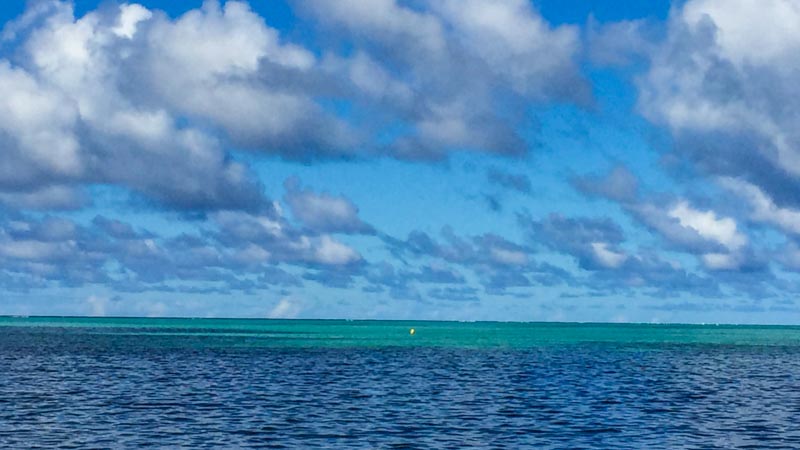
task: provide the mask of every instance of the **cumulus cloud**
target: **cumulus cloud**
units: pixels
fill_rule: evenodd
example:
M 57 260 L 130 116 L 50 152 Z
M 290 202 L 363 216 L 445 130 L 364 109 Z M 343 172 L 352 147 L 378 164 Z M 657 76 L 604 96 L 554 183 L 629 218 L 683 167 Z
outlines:
M 602 266 L 612 268 L 618 268 L 624 263 L 628 256 L 623 253 L 608 249 L 609 244 L 605 242 L 593 242 L 590 244 L 594 254 L 595 258 Z
M 666 126 L 674 136 L 676 153 L 707 173 L 736 178 L 754 185 L 771 198 L 778 207 L 797 206 L 800 192 L 800 133 L 800 117 L 797 113 L 800 88 L 796 82 L 800 69 L 800 40 L 794 26 L 800 19 L 800 9 L 794 0 L 750 1 L 691 0 L 673 10 L 668 22 L 666 36 L 651 53 L 649 70 L 638 81 L 640 111 L 654 123 Z
M 79 187 L 94 184 L 120 185 L 159 204 L 186 209 L 257 209 L 267 203 L 260 183 L 245 165 L 236 161 L 229 149 L 250 149 L 294 159 L 385 154 L 414 158 L 439 158 L 454 150 L 468 149 L 503 154 L 520 154 L 528 148 L 517 130 L 528 102 L 585 101 L 588 92 L 574 62 L 580 44 L 576 27 L 548 25 L 526 0 L 439 2 L 422 11 L 390 0 L 374 3 L 317 1 L 300 4 L 354 51 L 342 55 L 328 48 L 327 38 L 320 53 L 290 42 L 243 2 L 211 0 L 175 18 L 137 4 L 111 4 L 77 17 L 71 3 L 53 0 L 32 3 L 22 17 L 4 27 L 3 39 L 13 57 L 0 60 L 0 146 L 5 163 L 0 169 L 0 203 L 29 208 L 73 208 L 82 205 Z M 332 99 L 357 111 L 346 119 L 329 106 Z
M 435 278 L 439 283 L 464 282 L 460 274 L 453 276 L 442 271 L 453 271 L 452 266 L 459 266 L 473 273 L 487 293 L 502 295 L 507 294 L 509 289 L 539 285 L 554 285 L 568 279 L 568 274 L 553 266 L 536 262 L 532 256 L 532 249 L 527 246 L 515 243 L 501 236 L 490 233 L 466 237 L 457 235 L 450 227 L 444 227 L 439 239 L 421 231 L 413 231 L 403 240 L 384 237 L 390 249 L 399 260 L 407 262 L 411 258 L 429 262 L 428 267 L 422 266 L 420 273 L 405 276 L 422 281 L 433 281 L 434 271 L 438 273 Z M 441 295 L 453 290 L 441 289 L 436 291 Z
M 598 293 L 630 293 L 636 290 L 659 296 L 674 296 L 683 293 L 698 295 L 717 295 L 720 291 L 716 281 L 695 274 L 684 268 L 678 262 L 666 260 L 650 251 L 627 252 L 620 247 L 626 240 L 622 228 L 610 219 L 580 217 L 570 218 L 557 214 L 552 214 L 539 220 L 523 215 L 518 216 L 519 223 L 526 231 L 530 240 L 559 253 L 565 253 L 575 258 L 580 268 L 588 272 L 586 277 L 564 277 L 573 286 L 579 285 Z
M 538 221 L 520 217 L 520 221 L 529 232 L 534 240 L 555 250 L 564 251 L 578 258 L 580 267 L 591 270 L 600 269 L 616 269 L 628 258 L 618 246 L 624 239 L 622 229 L 609 219 L 568 218 L 558 214 L 552 214 L 544 219 Z
M 606 175 L 579 177 L 573 180 L 575 187 L 588 196 L 605 198 L 619 203 L 625 211 L 646 227 L 664 238 L 670 247 L 696 255 L 709 270 L 752 270 L 763 263 L 753 255 L 749 239 L 733 217 L 725 217 L 710 209 L 699 209 L 687 199 L 670 195 L 644 195 L 639 192 L 638 179 L 624 167 L 617 167 Z
M 668 212 L 668 216 L 677 220 L 681 226 L 695 231 L 702 237 L 717 243 L 727 249 L 728 253 L 706 253 L 701 256 L 707 267 L 714 269 L 730 269 L 738 267 L 740 263 L 737 259 L 736 252 L 745 246 L 748 241 L 746 237 L 738 231 L 736 222 L 730 217 L 719 218 L 714 211 L 702 211 L 692 208 L 687 201 L 681 200 L 674 204 Z
M 580 77 L 574 61 L 580 46 L 578 29 L 570 26 L 551 27 L 525 0 L 499 2 L 483 0 L 435 2 L 418 8 L 393 0 L 374 2 L 315 0 L 310 2 L 297 2 L 299 9 L 314 17 L 352 50 L 346 55 L 331 53 L 327 59 L 328 70 L 347 81 L 362 97 L 371 117 L 387 119 L 368 123 L 383 136 L 394 136 L 386 145 L 389 151 L 400 157 L 425 159 L 440 158 L 452 149 L 468 149 L 503 154 L 520 154 L 526 151 L 526 143 L 515 128 L 523 118 L 524 104 L 556 100 L 585 102 L 589 96 L 587 86 Z M 404 124 L 398 134 L 397 122 Z
M 389 240 L 389 244 L 402 255 L 406 253 L 419 256 L 431 256 L 452 263 L 470 266 L 505 266 L 524 265 L 528 263 L 528 254 L 531 250 L 523 246 L 512 242 L 498 235 L 489 233 L 472 237 L 467 239 L 457 235 L 450 227 L 444 227 L 441 233 L 444 242 L 439 242 L 425 232 L 419 231 L 412 231 L 404 241 Z
M 221 6 L 215 1 L 206 1 L 201 9 L 189 11 L 174 22 L 159 14 L 143 28 L 143 35 L 131 59 L 139 63 L 137 73 L 146 81 L 150 101 L 164 103 L 171 109 L 191 117 L 209 121 L 224 130 L 235 144 L 304 159 L 307 153 L 336 154 L 352 152 L 356 142 L 353 132 L 343 122 L 325 113 L 312 96 L 318 63 L 313 53 L 303 47 L 285 42 L 278 31 L 266 25 L 263 18 L 252 12 L 246 3 L 230 1 Z
M 794 235 L 800 235 L 800 210 L 788 207 L 780 207 L 775 204 L 772 198 L 757 186 L 740 179 L 725 177 L 719 180 L 720 184 L 747 202 L 751 209 L 751 218 L 752 220 L 769 224 L 787 233 Z
M 287 191 L 284 199 L 289 206 L 294 217 L 311 229 L 318 232 L 339 233 L 374 233 L 374 228 L 363 222 L 358 216 L 358 208 L 347 198 L 340 196 L 335 196 L 325 193 L 318 193 L 302 188 L 297 178 L 290 178 L 284 183 Z
M 326 234 L 307 234 L 290 226 L 283 217 L 271 213 L 253 214 L 236 211 L 221 211 L 213 214 L 211 218 L 217 229 L 209 232 L 212 236 L 226 247 L 236 249 L 237 254 L 243 261 L 264 262 L 272 261 L 279 262 L 291 262 L 315 265 L 344 265 L 355 264 L 363 260 L 357 251 Z
M 240 211 L 217 211 L 196 232 L 166 236 L 114 219 L 98 215 L 88 224 L 80 224 L 70 219 L 48 216 L 39 219 L 22 215 L 6 215 L 0 221 L 0 279 L 5 288 L 19 290 L 49 286 L 73 287 L 96 284 L 120 291 L 147 291 L 227 292 L 232 291 L 252 292 L 261 289 L 296 287 L 302 284 L 296 272 L 304 270 L 325 270 L 354 271 L 364 260 L 356 250 L 326 234 L 317 234 L 294 228 L 276 212 L 248 213 Z
M 243 165 L 232 160 L 216 137 L 200 127 L 180 124 L 180 111 L 168 104 L 147 102 L 146 95 L 170 80 L 169 76 L 147 84 L 143 76 L 134 75 L 145 66 L 137 55 L 145 51 L 148 33 L 152 33 L 156 22 L 166 19 L 137 5 L 124 5 L 91 12 L 77 18 L 70 3 L 44 1 L 13 27 L 20 43 L 13 62 L 0 59 L 0 94 L 5 99 L 0 106 L 4 119 L 0 127 L 0 146 L 7 162 L 0 171 L 0 185 L 7 203 L 31 204 L 46 202 L 75 203 L 70 197 L 69 187 L 98 183 L 119 184 L 165 205 L 182 208 L 257 207 L 264 202 L 261 185 Z M 178 45 L 164 40 L 161 45 Z M 179 73 L 177 66 L 171 75 Z

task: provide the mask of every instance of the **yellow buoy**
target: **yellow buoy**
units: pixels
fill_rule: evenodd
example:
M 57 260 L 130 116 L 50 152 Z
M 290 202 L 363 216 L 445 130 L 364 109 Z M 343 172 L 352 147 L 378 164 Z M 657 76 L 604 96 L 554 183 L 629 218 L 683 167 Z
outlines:
M 412 328 L 409 330 L 409 334 L 412 335 L 416 334 L 415 333 L 415 329 L 413 328 Z

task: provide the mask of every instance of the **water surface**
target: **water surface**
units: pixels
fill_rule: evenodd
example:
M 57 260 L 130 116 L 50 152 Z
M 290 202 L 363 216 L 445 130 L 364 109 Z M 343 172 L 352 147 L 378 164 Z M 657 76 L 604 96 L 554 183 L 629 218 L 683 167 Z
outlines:
M 0 448 L 138 447 L 233 448 L 252 447 L 291 448 L 800 448 L 800 327 L 422 322 L 36 318 L 0 318 Z

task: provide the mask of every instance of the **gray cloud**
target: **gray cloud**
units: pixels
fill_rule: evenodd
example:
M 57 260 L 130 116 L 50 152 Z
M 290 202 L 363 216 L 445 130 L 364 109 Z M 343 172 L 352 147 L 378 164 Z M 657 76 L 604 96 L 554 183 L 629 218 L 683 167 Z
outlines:
M 456 235 L 451 228 L 447 227 L 442 230 L 440 240 L 420 231 L 414 231 L 404 240 L 400 240 L 384 237 L 389 247 L 400 260 L 405 261 L 409 258 L 433 261 L 437 264 L 444 264 L 460 266 L 472 272 L 477 278 L 487 294 L 504 295 L 508 289 L 557 284 L 566 273 L 551 265 L 535 263 L 531 256 L 532 251 L 529 247 L 515 243 L 495 234 L 487 234 L 465 237 Z M 409 278 L 421 280 L 430 276 L 424 266 L 418 275 L 410 274 Z M 456 282 L 448 275 L 446 279 Z
M 284 199 L 291 209 L 293 216 L 309 228 L 317 232 L 340 233 L 350 233 L 371 234 L 375 232 L 373 227 L 363 222 L 358 216 L 358 208 L 347 198 L 340 196 L 335 196 L 325 193 L 315 193 L 300 186 L 298 178 L 290 178 L 285 182 L 286 192 Z
M 310 2 L 297 2 L 298 9 L 315 18 L 333 37 L 354 50 L 347 55 L 331 54 L 328 58 L 328 70 L 349 82 L 354 90 L 359 92 L 370 117 L 379 118 L 367 123 L 378 130 L 396 130 L 399 121 L 407 130 L 387 145 L 387 150 L 399 157 L 415 159 L 437 159 L 454 149 L 466 149 L 503 154 L 519 155 L 526 151 L 527 144 L 515 129 L 523 118 L 524 109 L 529 103 L 557 100 L 585 102 L 589 98 L 588 87 L 579 75 L 574 61 L 580 46 L 577 28 L 568 26 L 551 27 L 523 0 L 500 2 L 473 0 L 465 2 L 437 2 L 418 8 L 392 0 L 373 2 L 315 0 Z
M 530 178 L 526 175 L 507 172 L 495 167 L 490 167 L 487 171 L 487 179 L 490 183 L 506 189 L 513 190 L 525 194 L 531 193 L 532 188 Z
M 518 217 L 520 224 L 528 233 L 529 239 L 557 252 L 565 253 L 574 257 L 580 268 L 588 272 L 586 276 L 566 278 L 572 286 L 579 285 L 599 294 L 640 292 L 658 296 L 673 296 L 685 294 L 714 296 L 721 292 L 715 280 L 697 275 L 682 267 L 679 263 L 666 261 L 649 251 L 629 252 L 621 248 L 626 239 L 620 226 L 608 218 L 569 218 L 556 214 L 552 214 L 538 221 L 523 215 Z
M 800 46 L 793 26 L 800 18 L 796 4 L 789 0 L 758 3 L 742 1 L 692 0 L 673 10 L 668 23 L 666 36 L 650 54 L 650 69 L 638 81 L 640 111 L 653 122 L 669 129 L 675 141 L 675 153 L 703 172 L 739 178 L 760 188 L 780 207 L 800 205 L 800 185 L 797 180 L 800 173 L 800 117 L 796 112 L 800 106 L 800 87 L 796 81 L 800 68 Z
M 564 251 L 576 257 L 580 267 L 589 270 L 616 269 L 624 264 L 628 257 L 618 246 L 625 239 L 622 230 L 616 223 L 606 218 L 602 219 L 584 218 L 579 219 L 567 218 L 557 214 L 552 214 L 544 219 L 538 221 L 520 216 L 519 220 L 529 232 L 533 240 L 555 250 Z
M 183 292 L 190 288 L 218 292 L 237 290 L 247 292 L 274 287 L 295 287 L 301 285 L 300 277 L 285 269 L 308 270 L 329 273 L 357 273 L 363 261 L 359 253 L 343 243 L 326 234 L 311 234 L 292 227 L 276 211 L 253 214 L 237 211 L 220 211 L 212 214 L 207 222 L 199 224 L 199 232 L 163 236 L 118 220 L 97 216 L 86 226 L 69 219 L 47 216 L 37 219 L 23 215 L 6 213 L 0 220 L 0 271 L 8 289 L 102 284 L 118 291 L 137 292 L 149 290 Z
M 312 11 L 321 24 L 354 49 L 348 56 L 335 53 L 338 43 L 323 40 L 322 56 L 288 40 L 240 1 L 209 2 L 176 18 L 134 4 L 110 5 L 76 18 L 71 3 L 46 0 L 30 6 L 24 16 L 4 27 L 3 41 L 13 58 L 0 60 L 0 116 L 0 149 L 5 163 L 0 168 L 0 202 L 16 207 L 70 209 L 84 205 L 79 188 L 94 184 L 119 185 L 160 205 L 189 210 L 242 209 L 255 212 L 269 202 L 254 174 L 231 155 L 229 148 L 250 149 L 301 161 L 319 157 L 354 157 L 383 154 L 406 158 L 434 159 L 464 149 L 502 154 L 522 154 L 528 147 L 516 130 L 529 102 L 584 101 L 588 94 L 574 61 L 580 44 L 576 27 L 551 27 L 523 0 L 501 3 L 473 0 L 463 4 L 441 2 L 422 12 L 387 0 L 370 6 L 323 1 L 305 3 L 299 9 Z M 329 107 L 331 100 L 355 109 L 346 121 Z M 408 133 L 389 132 L 400 124 Z M 490 21 L 474 19 L 481 15 L 494 18 Z M 509 99 L 499 106 L 497 98 Z
M 660 194 L 645 196 L 639 192 L 637 178 L 624 167 L 618 167 L 604 176 L 587 176 L 573 179 L 573 185 L 587 196 L 605 198 L 619 203 L 624 210 L 647 228 L 663 238 L 672 249 L 687 252 L 697 256 L 706 268 L 713 270 L 734 270 L 751 271 L 758 267 L 763 268 L 764 263 L 755 253 L 750 243 L 749 237 L 734 218 L 724 216 L 713 210 L 703 209 L 693 205 L 689 200 L 671 195 Z
M 469 287 L 439 287 L 428 290 L 427 295 L 432 298 L 442 300 L 451 301 L 474 302 L 480 301 L 477 295 L 477 289 Z

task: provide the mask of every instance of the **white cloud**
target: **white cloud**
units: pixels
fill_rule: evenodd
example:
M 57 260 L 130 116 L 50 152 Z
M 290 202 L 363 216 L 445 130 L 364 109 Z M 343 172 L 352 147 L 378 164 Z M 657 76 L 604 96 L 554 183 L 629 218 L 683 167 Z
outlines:
M 268 318 L 279 319 L 284 319 L 295 318 L 302 312 L 303 308 L 302 302 L 294 298 L 288 297 L 284 297 L 271 309 L 267 315 Z
M 797 32 L 797 25 L 800 21 L 800 4 L 793 0 L 694 0 L 686 3 L 680 18 L 691 28 L 703 27 L 710 21 L 716 28 L 716 40 L 720 53 L 740 67 L 750 64 L 779 64 L 792 63 L 786 58 L 793 58 L 796 51 L 800 50 L 800 36 Z
M 713 270 L 731 270 L 736 269 L 741 266 L 742 262 L 739 255 L 728 253 L 706 253 L 701 256 L 701 259 L 707 268 Z
M 264 200 L 260 185 L 245 166 L 230 159 L 223 148 L 226 142 L 215 136 L 220 129 L 237 144 L 272 151 L 292 151 L 303 146 L 320 146 L 325 132 L 332 137 L 346 132 L 334 119 L 325 119 L 314 101 L 301 89 L 282 83 L 267 82 L 272 69 L 289 81 L 291 72 L 306 71 L 317 63 L 311 53 L 297 46 L 282 43 L 277 31 L 270 28 L 242 2 L 228 1 L 222 8 L 213 0 L 175 20 L 135 4 L 98 9 L 76 18 L 71 3 L 46 0 L 13 25 L 10 32 L 20 42 L 14 64 L 0 58 L 0 116 L 0 147 L 7 162 L 0 170 L 0 191 L 5 197 L 28 196 L 55 183 L 65 186 L 99 183 L 122 185 L 179 208 L 251 207 Z M 7 197 L 5 203 L 24 203 Z
M 210 0 L 176 18 L 138 4 L 109 5 L 77 17 L 71 2 L 47 0 L 33 3 L 24 16 L 4 28 L 3 38 L 14 60 L 0 59 L 0 146 L 5 163 L 0 169 L 0 200 L 7 204 L 35 204 L 31 196 L 55 185 L 68 189 L 95 184 L 118 185 L 173 207 L 189 209 L 256 209 L 266 202 L 260 184 L 246 166 L 231 159 L 227 149 L 254 149 L 303 160 L 319 156 L 377 153 L 432 158 L 460 149 L 516 154 L 526 151 L 525 141 L 515 130 L 529 101 L 577 98 L 572 89 L 583 86 L 574 61 L 580 46 L 578 29 L 571 26 L 552 27 L 525 1 L 470 0 L 466 3 L 443 2 L 421 11 L 390 0 L 369 3 L 321 0 L 308 3 L 326 26 L 350 30 L 351 55 L 339 55 L 323 47 L 321 58 L 305 47 L 291 43 L 244 2 Z M 334 97 L 352 105 L 367 122 L 355 127 L 320 103 Z M 368 141 L 398 124 L 411 131 L 387 144 Z M 497 98 L 510 99 L 507 105 L 496 105 Z
M 669 216 L 678 220 L 681 226 L 695 231 L 702 237 L 717 243 L 724 247 L 728 252 L 708 252 L 701 255 L 701 260 L 706 267 L 712 270 L 731 270 L 739 267 L 746 262 L 741 252 L 746 248 L 748 241 L 746 236 L 738 231 L 737 224 L 734 219 L 727 217 L 718 217 L 714 211 L 703 211 L 692 208 L 686 200 L 680 200 L 668 212 Z
M 137 27 L 150 16 L 143 8 L 130 6 L 121 8 L 118 19 L 124 26 L 124 33 L 111 29 L 96 11 L 78 19 L 74 19 L 72 7 L 66 3 L 54 3 L 53 11 L 39 27 L 32 30 L 23 47 L 28 60 L 25 68 L 11 67 L 7 61 L 0 62 L 0 89 L 7 87 L 13 91 L 0 106 L 11 110 L 6 112 L 7 133 L 14 140 L 5 150 L 19 155 L 12 174 L 3 174 L 7 183 L 39 190 L 54 179 L 78 183 L 106 182 L 122 184 L 153 195 L 161 200 L 199 204 L 225 203 L 233 200 L 220 197 L 239 194 L 251 201 L 260 195 L 240 165 L 227 161 L 216 141 L 197 129 L 179 129 L 170 114 L 163 107 L 140 105 L 123 90 L 128 79 L 125 65 L 129 63 L 130 55 L 122 50 L 133 45 L 132 38 Z
M 490 254 L 493 261 L 503 264 L 512 265 L 523 265 L 528 263 L 528 258 L 527 254 L 521 251 L 505 249 L 496 247 L 490 247 Z
M 304 129 L 308 121 L 319 115 L 320 111 L 316 103 L 299 89 L 287 89 L 278 84 L 258 82 L 264 75 L 265 65 L 277 71 L 297 72 L 298 76 L 316 67 L 316 60 L 312 53 L 299 46 L 282 43 L 277 30 L 267 27 L 262 18 L 251 11 L 245 3 L 228 1 L 222 8 L 214 1 L 204 3 L 203 9 L 190 11 L 173 22 L 159 15 L 149 27 L 143 50 L 144 72 L 152 95 L 157 96 L 171 108 L 182 113 L 210 120 L 224 128 L 234 140 L 255 145 L 289 139 L 302 140 L 298 133 L 315 133 L 314 129 Z
M 639 108 L 650 120 L 669 127 L 676 139 L 676 151 L 687 156 L 702 169 L 716 175 L 740 178 L 753 184 L 781 202 L 797 204 L 800 169 L 800 117 L 795 112 L 800 104 L 800 86 L 797 81 L 800 64 L 800 37 L 796 31 L 800 18 L 800 4 L 793 0 L 691 0 L 673 10 L 668 24 L 666 38 L 652 51 L 650 69 L 638 82 L 640 91 Z
M 125 4 L 120 6 L 120 13 L 117 26 L 112 31 L 117 35 L 129 39 L 133 38 L 134 35 L 137 30 L 139 22 L 150 19 L 153 13 L 144 7 L 138 4 Z
M 85 164 L 81 157 L 80 146 L 74 128 L 78 122 L 78 112 L 74 101 L 57 90 L 38 81 L 24 70 L 12 66 L 6 61 L 0 60 L 0 115 L 3 119 L 0 123 L 0 142 L 8 140 L 2 144 L 2 151 L 6 162 L 0 170 L 0 182 L 28 185 L 36 182 L 36 178 L 42 173 L 59 178 L 68 178 L 82 175 Z
M 745 181 L 728 177 L 720 178 L 720 184 L 745 200 L 751 206 L 751 218 L 756 221 L 767 223 L 773 225 L 786 232 L 794 234 L 800 234 L 800 210 L 789 208 L 778 207 L 771 198 L 758 187 Z
M 618 268 L 627 260 L 627 256 L 624 254 L 610 250 L 607 243 L 603 242 L 592 242 L 591 246 L 597 260 L 603 267 L 610 268 Z
M 692 208 L 687 201 L 682 200 L 678 202 L 669 210 L 668 215 L 678 220 L 682 226 L 693 229 L 703 237 L 714 241 L 731 250 L 738 250 L 747 244 L 747 240 L 746 236 L 738 232 L 736 222 L 732 218 L 724 217 L 719 219 L 714 211 L 702 211 Z
M 577 28 L 566 26 L 552 28 L 532 9 L 529 0 L 447 0 L 432 5 L 448 28 L 452 27 L 457 40 L 466 48 L 477 55 L 495 72 L 506 78 L 517 92 L 535 97 L 550 94 L 546 90 L 553 74 L 570 72 L 571 56 L 579 46 Z
M 283 217 L 275 214 L 264 214 L 256 215 L 238 211 L 220 211 L 211 216 L 217 227 L 218 238 L 221 243 L 235 249 L 235 258 L 241 261 L 255 262 L 267 258 L 269 262 L 313 263 L 333 266 L 346 265 L 360 261 L 362 257 L 357 251 L 326 234 L 307 234 L 290 226 Z
M 318 262 L 329 265 L 345 265 L 357 262 L 361 260 L 359 253 L 350 247 L 326 235 L 322 235 L 317 241 L 314 253 L 314 259 Z

